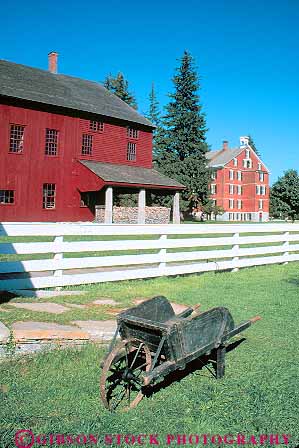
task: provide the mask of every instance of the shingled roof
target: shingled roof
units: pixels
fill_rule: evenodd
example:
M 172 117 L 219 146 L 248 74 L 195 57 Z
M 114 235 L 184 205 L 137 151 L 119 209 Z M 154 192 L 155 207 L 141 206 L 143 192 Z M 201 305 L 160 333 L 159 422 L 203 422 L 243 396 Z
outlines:
M 225 150 L 221 149 L 216 151 L 210 151 L 206 153 L 206 157 L 208 160 L 208 167 L 214 167 L 223 166 L 225 165 L 239 154 L 245 148 L 240 148 L 229 149 L 225 149 Z
M 120 184 L 130 184 L 143 185 L 160 186 L 180 189 L 184 189 L 186 187 L 175 180 L 163 175 L 157 171 L 152 169 L 134 166 L 122 165 L 107 163 L 97 162 L 86 160 L 80 160 L 81 163 L 95 174 L 106 182 Z
M 0 95 L 7 97 L 15 98 L 50 105 L 97 114 L 102 116 L 106 116 L 144 125 L 154 128 L 152 123 L 116 96 L 110 92 L 98 83 L 64 75 L 51 73 L 47 71 L 34 68 L 2 60 L 0 60 Z

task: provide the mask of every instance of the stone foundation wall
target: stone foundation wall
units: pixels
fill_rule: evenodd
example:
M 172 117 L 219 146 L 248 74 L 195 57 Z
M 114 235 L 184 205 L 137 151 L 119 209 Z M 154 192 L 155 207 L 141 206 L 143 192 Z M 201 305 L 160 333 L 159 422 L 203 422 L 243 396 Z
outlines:
M 138 207 L 121 207 L 113 206 L 113 223 L 122 224 L 138 224 Z M 145 224 L 168 224 L 170 221 L 170 208 L 164 207 L 145 207 Z M 96 206 L 95 217 L 96 222 L 104 223 L 105 211 L 104 206 Z

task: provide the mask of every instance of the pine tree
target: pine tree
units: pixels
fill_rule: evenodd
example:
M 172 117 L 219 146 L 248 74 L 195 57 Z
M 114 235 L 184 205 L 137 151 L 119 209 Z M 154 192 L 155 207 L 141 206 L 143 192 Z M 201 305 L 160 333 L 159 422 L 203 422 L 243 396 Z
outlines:
M 149 96 L 149 107 L 148 112 L 144 115 L 157 127 L 153 131 L 153 159 L 155 162 L 158 152 L 159 154 L 159 148 L 164 131 L 162 126 L 162 122 L 159 102 L 157 99 L 154 83 L 153 82 Z
M 137 105 L 136 100 L 133 94 L 129 92 L 128 86 L 128 82 L 124 77 L 124 75 L 120 72 L 115 76 L 117 77 L 114 77 L 110 74 L 107 76 L 104 82 L 104 87 L 115 94 L 129 105 L 135 109 L 137 109 Z
M 249 145 L 254 151 L 258 157 L 261 157 L 259 150 L 256 148 L 255 143 L 252 137 L 250 136 L 252 135 L 248 135 L 248 143 Z
M 208 150 L 206 142 L 206 132 L 207 132 L 205 115 L 202 110 L 198 93 L 199 87 L 198 76 L 195 69 L 192 56 L 186 51 L 185 51 L 180 61 L 180 65 L 177 69 L 173 79 L 174 87 L 174 92 L 169 95 L 170 101 L 166 108 L 166 114 L 163 120 L 163 126 L 164 130 L 159 142 L 156 158 L 158 169 L 167 175 L 176 179 L 187 187 L 182 194 L 181 207 L 182 211 L 191 211 L 193 207 L 206 202 L 208 197 L 208 192 L 209 174 L 205 155 Z

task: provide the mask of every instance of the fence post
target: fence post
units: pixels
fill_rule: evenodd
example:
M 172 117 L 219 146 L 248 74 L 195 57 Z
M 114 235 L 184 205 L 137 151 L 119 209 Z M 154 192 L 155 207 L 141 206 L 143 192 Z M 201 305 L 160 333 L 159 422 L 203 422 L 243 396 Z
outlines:
M 167 249 L 166 248 L 162 248 L 159 252 L 159 262 L 160 260 L 159 267 L 159 272 L 162 277 L 165 274 L 166 260 Z M 161 235 L 158 241 L 165 242 L 167 241 L 167 235 Z
M 239 251 L 239 244 L 233 244 L 233 249 L 232 247 L 233 253 L 233 259 L 232 259 L 234 268 L 233 266 L 232 272 L 236 272 L 239 270 L 238 263 L 239 259 L 238 255 Z M 233 236 L 233 240 L 236 240 L 236 243 L 238 243 L 239 237 L 239 233 L 235 233 Z
M 288 232 L 284 232 L 284 235 L 286 239 L 284 243 L 283 242 L 283 247 L 285 251 L 284 250 L 284 254 L 283 254 L 286 259 L 286 261 L 282 264 L 284 265 L 288 264 L 289 254 L 289 250 L 288 252 L 289 246 L 289 242 L 288 238 L 289 236 L 289 232 L 287 231 Z
M 53 259 L 56 261 L 58 261 L 63 259 L 63 252 L 59 253 L 55 253 Z M 61 277 L 63 274 L 63 270 L 61 269 L 56 269 L 58 270 L 54 270 L 54 276 L 57 277 Z M 62 243 L 63 241 L 63 236 L 56 236 L 54 240 L 54 244 L 57 243 Z M 57 287 L 54 289 L 59 290 L 61 289 L 61 287 Z

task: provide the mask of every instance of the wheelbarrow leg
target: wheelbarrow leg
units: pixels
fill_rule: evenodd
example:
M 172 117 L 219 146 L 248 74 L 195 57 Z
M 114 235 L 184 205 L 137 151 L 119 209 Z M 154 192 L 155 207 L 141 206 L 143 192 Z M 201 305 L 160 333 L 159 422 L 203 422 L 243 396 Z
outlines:
M 225 368 L 225 361 L 226 347 L 222 345 L 220 345 L 217 349 L 216 355 L 217 357 L 216 374 L 216 378 L 218 379 L 223 377 L 224 376 Z

